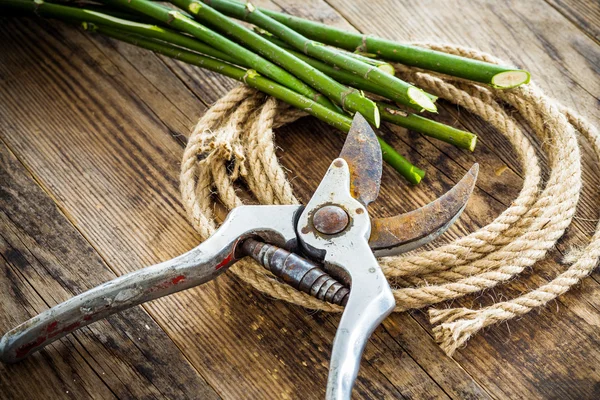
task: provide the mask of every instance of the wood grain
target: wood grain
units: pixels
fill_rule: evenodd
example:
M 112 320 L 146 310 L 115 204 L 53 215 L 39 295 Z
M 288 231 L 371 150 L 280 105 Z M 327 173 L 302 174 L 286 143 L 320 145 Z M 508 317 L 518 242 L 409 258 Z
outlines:
M 600 43 L 600 3 L 593 1 L 561 0 L 545 0 L 580 29 L 599 43 Z
M 66 397 L 83 398 L 91 396 L 99 398 L 151 398 L 160 397 L 219 398 L 152 318 L 139 307 L 79 331 L 74 335 L 51 346 L 46 350 L 17 365 L 0 365 L 0 393 L 13 398 L 37 398 L 41 387 L 48 388 L 43 393 L 50 398 Z M 59 210 L 53 200 L 41 188 L 4 144 L 0 142 L 0 222 L 3 228 L 0 234 L 2 309 L 0 316 L 0 328 L 4 332 L 19 323 L 81 292 L 115 277 L 98 254 Z
M 62 299 L 110 278 L 174 256 L 194 246 L 198 239 L 187 221 L 179 201 L 177 172 L 184 140 L 195 120 L 236 82 L 123 44 L 87 34 L 56 23 L 6 20 L 0 27 L 0 138 L 5 144 L 6 158 L 19 167 L 0 181 L 0 188 L 25 187 L 38 190 L 44 200 L 1 202 L 2 215 L 14 215 L 14 202 L 28 225 L 18 231 L 11 219 L 2 219 L 3 288 L 0 304 L 11 313 L 9 321 L 0 313 L 3 331 Z M 213 283 L 165 298 L 87 328 L 18 365 L 0 368 L 0 382 L 17 382 L 0 388 L 14 398 L 37 398 L 31 387 L 51 381 L 48 397 L 124 397 L 323 398 L 329 353 L 339 316 L 312 312 L 267 298 L 227 275 Z M 354 398 L 599 398 L 600 285 L 590 278 L 579 287 L 542 312 L 481 334 L 452 360 L 444 356 L 431 337 L 429 325 L 421 312 L 393 315 L 375 333 L 366 350 Z M 441 1 L 405 2 L 351 2 L 313 0 L 301 3 L 286 1 L 257 3 L 347 28 L 401 40 L 437 40 L 469 45 L 508 59 L 532 71 L 537 82 L 553 96 L 598 122 L 598 45 L 562 13 L 542 1 L 453 4 Z M 438 243 L 451 240 L 490 222 L 515 198 L 522 184 L 522 172 L 508 141 L 484 122 L 446 103 L 436 119 L 475 131 L 481 137 L 477 150 L 472 154 L 395 127 L 381 131 L 394 147 L 428 172 L 427 182 L 414 188 L 407 185 L 386 166 L 381 196 L 371 209 L 375 215 L 390 215 L 426 204 L 450 188 L 476 160 L 482 167 L 477 189 L 464 216 Z M 300 198 L 306 202 L 344 140 L 310 117 L 277 131 L 278 152 Z M 585 190 L 575 223 L 550 259 L 504 289 L 513 294 L 543 282 L 565 268 L 560 259 L 569 246 L 586 241 L 597 217 L 600 186 L 597 160 L 585 153 Z M 46 225 L 61 223 L 44 234 L 61 231 L 78 238 L 77 250 L 36 238 L 35 224 L 43 214 Z M 463 300 L 466 305 L 486 304 L 498 296 L 493 292 Z M 44 202 L 56 212 L 42 214 L 30 203 Z M 7 257 L 16 247 L 25 257 Z M 498 177 L 496 171 L 504 165 L 509 168 Z M 156 336 L 147 337 L 146 324 Z

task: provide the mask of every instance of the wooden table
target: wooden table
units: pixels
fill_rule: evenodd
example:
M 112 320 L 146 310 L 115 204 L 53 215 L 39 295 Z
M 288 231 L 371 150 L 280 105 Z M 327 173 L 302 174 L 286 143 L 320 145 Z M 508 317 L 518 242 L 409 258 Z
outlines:
M 208 106 L 237 84 L 229 79 L 54 22 L 3 19 L 0 28 L 0 327 L 2 333 L 45 309 L 116 276 L 175 256 L 197 245 L 198 238 L 188 222 L 179 198 L 178 177 L 184 138 Z M 51 398 L 132 398 L 323 399 L 331 345 L 340 316 L 313 312 L 263 296 L 228 274 L 211 283 L 153 302 L 89 326 L 16 365 L 0 365 L 0 397 L 20 399 Z M 354 394 L 355 398 L 551 398 L 600 399 L 600 276 L 598 272 L 547 308 L 478 335 L 451 360 L 435 344 L 424 312 L 393 314 L 375 333 L 367 347 Z M 257 3 L 339 26 L 403 41 L 431 40 L 462 44 L 493 53 L 531 71 L 535 81 L 552 96 L 599 124 L 600 64 L 600 4 L 594 0 L 462 1 L 428 0 L 415 1 L 265 0 Z M 386 167 L 381 198 L 372 208 L 376 215 L 389 215 L 424 205 L 450 188 L 476 160 L 482 168 L 475 194 L 461 220 L 437 243 L 452 240 L 490 222 L 517 196 L 522 184 L 522 171 L 508 141 L 484 122 L 447 103 L 442 106 L 438 119 L 480 134 L 479 145 L 472 154 L 398 128 L 382 131 L 395 148 L 428 172 L 426 181 L 413 188 Z M 310 117 L 278 131 L 279 154 L 301 199 L 307 200 L 344 139 Z M 547 281 L 566 268 L 561 258 L 570 245 L 585 243 L 598 217 L 600 170 L 595 159 L 585 150 L 584 191 L 575 222 L 547 260 L 539 263 L 519 281 L 457 303 L 477 307 Z

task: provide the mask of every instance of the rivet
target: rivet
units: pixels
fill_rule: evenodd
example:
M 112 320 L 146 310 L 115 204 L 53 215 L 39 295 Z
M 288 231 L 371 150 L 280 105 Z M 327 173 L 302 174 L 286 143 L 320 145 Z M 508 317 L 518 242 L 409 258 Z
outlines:
M 338 206 L 334 205 L 327 205 L 316 211 L 313 216 L 313 224 L 316 230 L 323 234 L 331 235 L 336 234 L 344 230 L 348 225 L 349 221 L 349 217 L 345 210 Z

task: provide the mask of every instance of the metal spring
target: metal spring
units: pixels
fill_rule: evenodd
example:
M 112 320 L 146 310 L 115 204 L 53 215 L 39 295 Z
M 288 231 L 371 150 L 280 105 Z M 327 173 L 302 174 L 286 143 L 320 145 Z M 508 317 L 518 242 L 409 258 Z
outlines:
M 265 243 L 252 239 L 246 239 L 241 246 L 245 254 L 251 257 L 289 285 L 314 297 L 338 305 L 345 306 L 348 300 L 350 290 L 321 269 L 319 265 L 296 254 L 270 244 Z

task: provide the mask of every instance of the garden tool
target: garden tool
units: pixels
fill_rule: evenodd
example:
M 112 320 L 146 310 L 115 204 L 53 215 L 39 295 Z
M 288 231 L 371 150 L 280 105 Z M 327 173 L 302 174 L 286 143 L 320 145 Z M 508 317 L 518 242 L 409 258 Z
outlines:
M 218 230 L 199 246 L 178 257 L 122 276 L 76 296 L 44 312 L 6 333 L 0 341 L 0 359 L 5 362 L 16 362 L 62 337 L 93 322 L 142 303 L 202 284 L 216 278 L 237 261 L 247 256 L 257 260 L 283 281 L 322 300 L 345 306 L 332 347 L 326 399 L 349 399 L 357 376 L 364 347 L 371 333 L 396 306 L 392 291 L 375 257 L 406 252 L 429 242 L 443 233 L 461 214 L 474 187 L 478 171 L 477 164 L 446 194 L 420 209 L 392 217 L 371 219 L 366 207 L 378 197 L 382 168 L 382 155 L 375 132 L 361 115 L 357 113 L 340 155 L 331 165 L 307 205 L 243 205 L 232 210 Z

